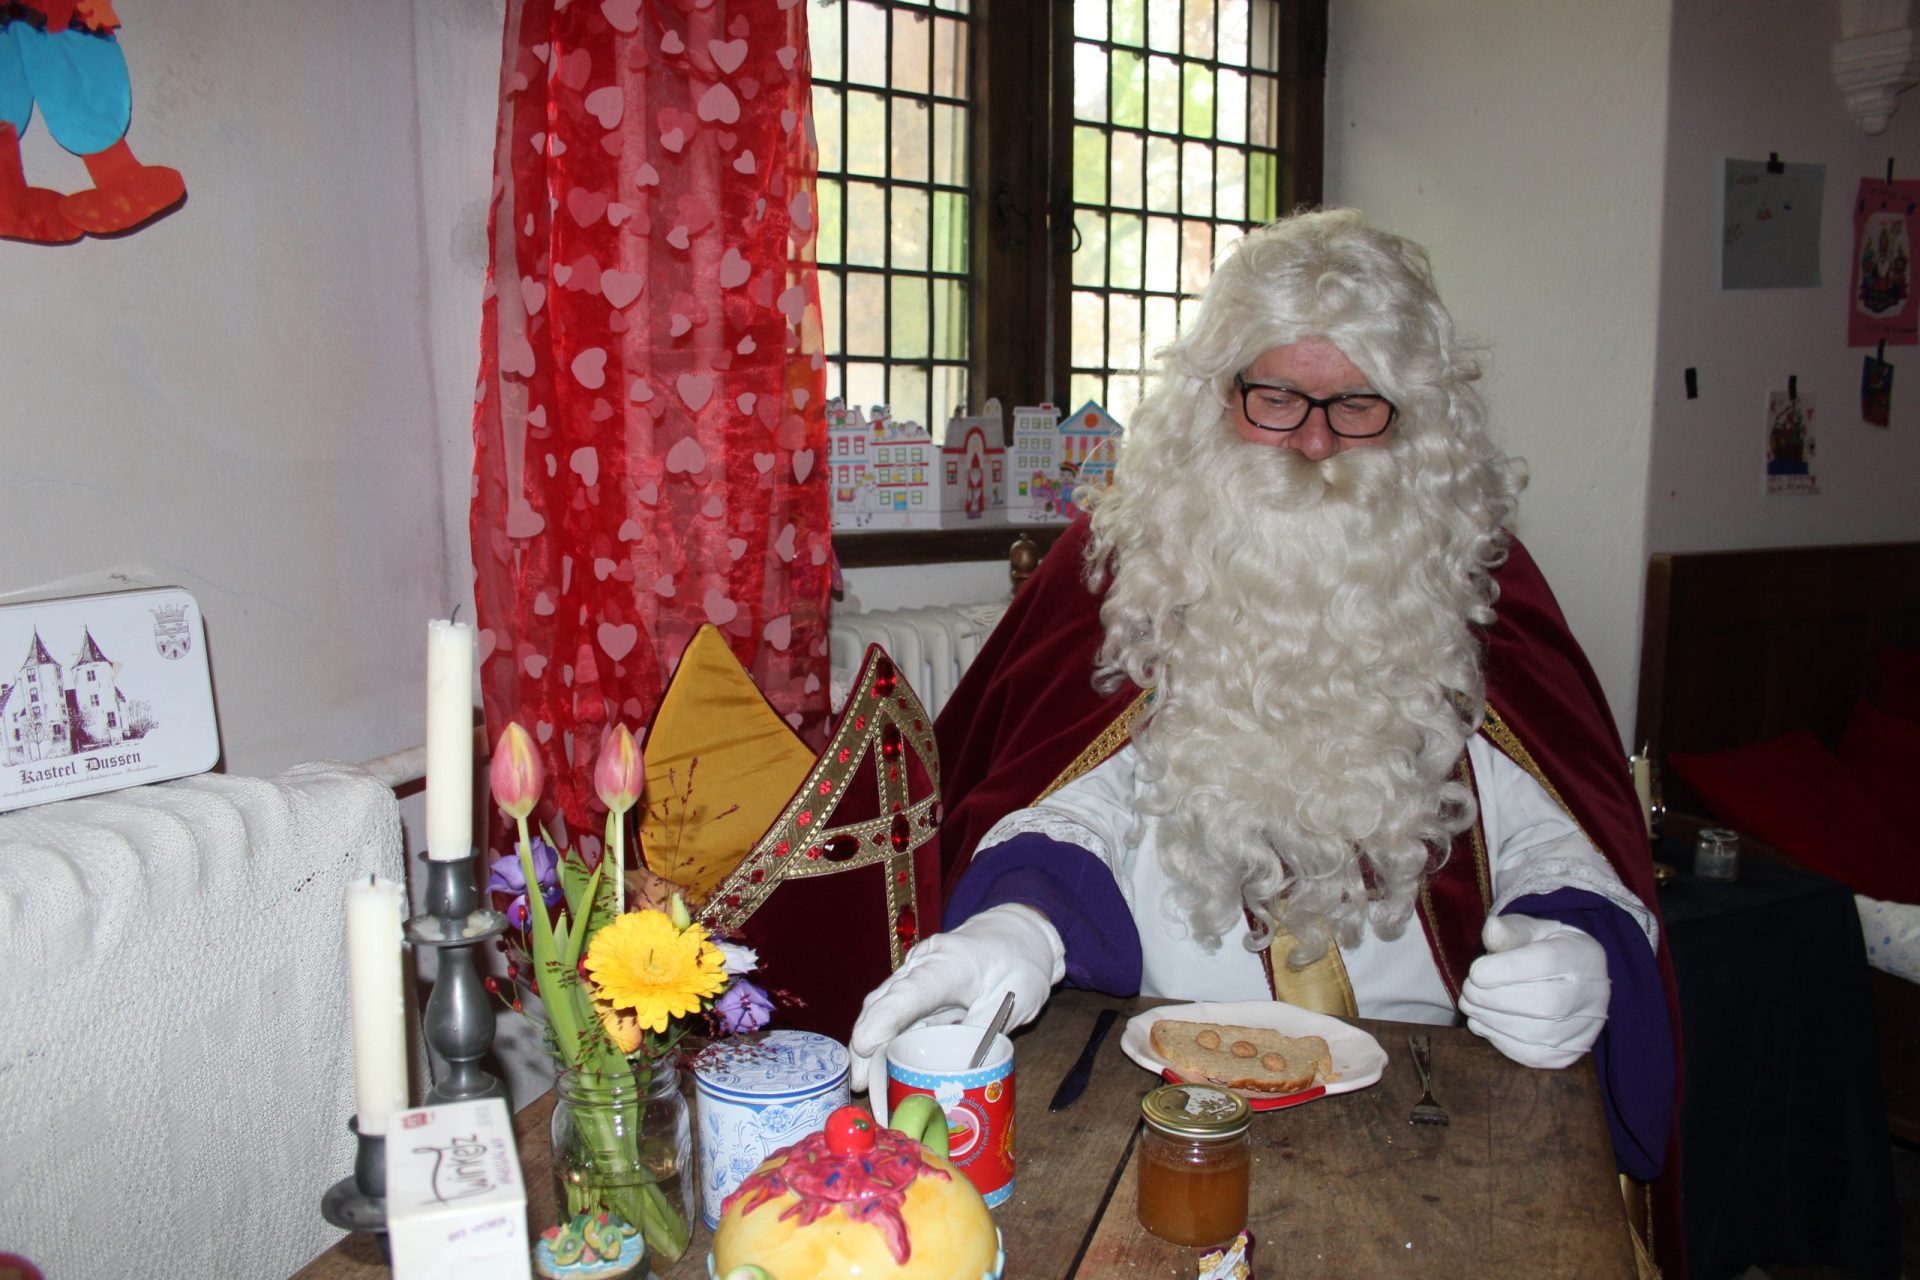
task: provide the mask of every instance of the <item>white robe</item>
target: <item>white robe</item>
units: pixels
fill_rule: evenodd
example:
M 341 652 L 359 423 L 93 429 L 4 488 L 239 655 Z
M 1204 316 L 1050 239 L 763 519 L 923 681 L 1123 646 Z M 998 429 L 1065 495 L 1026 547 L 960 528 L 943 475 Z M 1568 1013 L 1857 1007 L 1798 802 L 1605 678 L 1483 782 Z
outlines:
M 1204 948 L 1172 912 L 1170 883 L 1156 848 L 1157 821 L 1148 819 L 1134 841 L 1137 754 L 1130 743 L 1102 764 L 1031 807 L 1008 814 L 981 839 L 975 857 L 1020 833 L 1035 832 L 1087 849 L 1110 867 L 1139 931 L 1143 962 L 1141 994 L 1179 999 L 1225 1001 L 1270 999 L 1261 958 L 1244 946 L 1247 927 L 1241 919 L 1216 949 Z M 1468 742 L 1492 877 L 1495 915 L 1517 898 L 1569 887 L 1592 891 L 1628 913 L 1655 947 L 1659 922 L 1539 783 L 1479 735 Z M 1358 946 L 1341 950 L 1362 1017 L 1433 1023 L 1450 1023 L 1457 1017 L 1419 920 L 1412 918 L 1398 939 L 1382 939 L 1369 927 Z

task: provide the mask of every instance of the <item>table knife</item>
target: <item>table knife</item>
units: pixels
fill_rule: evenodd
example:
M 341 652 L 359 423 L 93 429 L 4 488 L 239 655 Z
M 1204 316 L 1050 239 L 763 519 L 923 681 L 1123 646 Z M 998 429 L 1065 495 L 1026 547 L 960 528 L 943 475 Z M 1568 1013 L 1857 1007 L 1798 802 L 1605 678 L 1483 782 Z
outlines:
M 1049 1105 L 1049 1112 L 1058 1112 L 1067 1108 L 1081 1095 L 1089 1080 L 1098 1049 L 1118 1015 L 1119 1010 L 1108 1008 L 1100 1013 L 1081 1055 L 1057 1088 Z

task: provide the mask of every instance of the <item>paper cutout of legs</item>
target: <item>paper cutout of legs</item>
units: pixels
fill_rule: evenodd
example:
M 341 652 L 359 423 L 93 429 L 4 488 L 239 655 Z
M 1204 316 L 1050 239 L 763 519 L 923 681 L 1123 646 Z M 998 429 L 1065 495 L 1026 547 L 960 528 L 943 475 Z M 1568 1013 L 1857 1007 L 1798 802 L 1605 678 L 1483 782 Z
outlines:
M 0 237 L 43 243 L 69 243 L 84 234 L 104 236 L 132 231 L 178 206 L 185 198 L 184 178 L 171 167 L 141 164 L 124 139 L 131 119 L 131 86 L 124 55 L 112 31 L 40 28 L 26 20 L 0 21 Z M 84 160 L 94 188 L 66 195 L 27 184 L 19 146 L 37 105 L 53 140 Z

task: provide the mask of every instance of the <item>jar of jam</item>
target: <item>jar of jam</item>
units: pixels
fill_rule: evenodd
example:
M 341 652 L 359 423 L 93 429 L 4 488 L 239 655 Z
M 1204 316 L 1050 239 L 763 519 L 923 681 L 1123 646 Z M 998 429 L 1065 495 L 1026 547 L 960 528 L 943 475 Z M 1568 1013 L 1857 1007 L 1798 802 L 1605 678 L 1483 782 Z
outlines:
M 1181 1083 L 1157 1087 L 1142 1100 L 1144 1123 L 1138 1148 L 1138 1214 L 1141 1225 L 1158 1237 L 1183 1246 L 1213 1246 L 1230 1240 L 1248 1225 L 1251 1109 L 1240 1095 L 1210 1085 Z

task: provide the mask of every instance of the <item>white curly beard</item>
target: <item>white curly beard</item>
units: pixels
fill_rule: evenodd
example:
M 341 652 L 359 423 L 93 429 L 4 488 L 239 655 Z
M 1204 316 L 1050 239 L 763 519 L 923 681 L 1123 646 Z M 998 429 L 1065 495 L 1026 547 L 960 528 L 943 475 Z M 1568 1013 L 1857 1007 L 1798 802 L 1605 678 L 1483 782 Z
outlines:
M 1114 578 L 1101 614 L 1107 630 L 1099 668 L 1156 689 L 1150 718 L 1136 730 L 1142 817 L 1156 820 L 1160 858 L 1176 889 L 1168 908 L 1205 946 L 1216 947 L 1247 909 L 1255 920 L 1248 947 L 1270 946 L 1275 919 L 1294 934 L 1296 965 L 1318 956 L 1333 938 L 1353 946 L 1368 925 L 1389 939 L 1406 928 L 1428 861 L 1474 820 L 1474 800 L 1454 772 L 1485 705 L 1472 617 L 1486 617 L 1493 590 L 1476 557 L 1488 534 L 1458 505 L 1423 501 L 1410 450 L 1353 448 L 1317 464 L 1289 449 L 1189 437 L 1177 446 L 1129 455 L 1130 481 L 1094 511 L 1095 564 L 1111 553 Z

